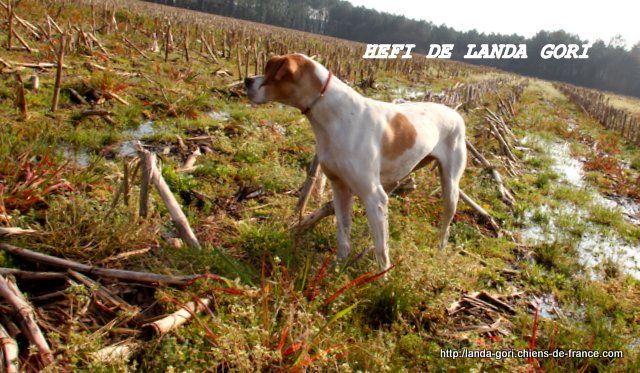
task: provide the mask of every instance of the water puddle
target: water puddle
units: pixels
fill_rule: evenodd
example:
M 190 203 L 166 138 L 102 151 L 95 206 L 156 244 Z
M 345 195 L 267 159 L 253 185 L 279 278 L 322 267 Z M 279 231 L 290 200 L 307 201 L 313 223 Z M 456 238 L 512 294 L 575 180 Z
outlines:
M 582 167 L 582 163 L 578 160 L 570 156 L 570 149 L 568 143 L 564 142 L 565 143 L 548 143 L 549 147 L 546 147 L 548 155 L 553 159 L 554 163 L 552 166 L 552 170 L 559 175 L 562 180 L 574 186 L 581 188 L 585 186 L 584 176 Z
M 213 119 L 219 121 L 226 121 L 230 119 L 230 115 L 228 112 L 222 111 L 212 111 L 208 113 L 208 116 Z
M 75 146 L 67 145 L 60 145 L 59 149 L 65 159 L 69 161 L 74 165 L 80 168 L 84 168 L 90 165 L 91 157 L 87 149 Z
M 620 196 L 607 196 L 603 197 L 603 201 L 604 200 L 620 209 L 627 220 L 633 224 L 640 225 L 640 204 L 634 200 L 628 197 Z
M 556 319 L 560 310 L 560 306 L 558 302 L 552 294 L 546 294 L 540 297 L 533 296 L 530 302 L 532 307 L 537 308 L 539 313 L 539 316 L 544 318 L 551 319 Z
M 607 232 L 605 228 L 587 221 L 589 214 L 588 207 L 567 202 L 554 209 L 548 205 L 543 205 L 536 209 L 526 211 L 523 218 L 525 228 L 520 233 L 523 241 L 531 244 L 550 243 L 557 241 L 574 242 L 581 262 L 589 268 L 594 268 L 606 261 L 611 261 L 618 264 L 625 272 L 640 279 L 640 243 L 628 243 L 614 232 Z M 588 191 L 593 205 L 622 212 L 630 223 L 637 224 L 640 207 L 635 201 L 602 196 L 598 191 L 588 185 L 585 180 L 581 162 L 570 155 L 568 143 L 547 141 L 540 139 L 523 138 L 523 143 L 541 141 L 546 153 L 553 161 L 552 170 L 559 175 L 559 182 Z M 561 226 L 568 219 L 574 224 L 584 227 L 581 233 L 573 235 Z
M 415 101 L 420 99 L 425 96 L 425 92 L 417 91 L 417 90 L 405 87 L 399 87 L 392 91 L 396 98 L 395 98 L 394 102 L 399 103 L 409 101 Z
M 158 129 L 153 125 L 153 121 L 148 121 L 141 124 L 134 130 L 130 130 L 125 132 L 125 136 L 126 136 L 132 139 L 121 142 L 118 147 L 117 154 L 118 158 L 125 158 L 133 156 L 137 154 L 136 145 L 138 141 L 145 137 L 151 136 L 156 133 Z
M 609 259 L 618 266 L 634 277 L 640 279 L 640 245 L 628 243 L 616 236 L 615 233 L 609 234 L 605 234 L 598 232 L 590 232 L 589 234 L 585 234 L 579 242 L 577 248 L 579 254 L 582 262 L 591 268 L 595 267 Z

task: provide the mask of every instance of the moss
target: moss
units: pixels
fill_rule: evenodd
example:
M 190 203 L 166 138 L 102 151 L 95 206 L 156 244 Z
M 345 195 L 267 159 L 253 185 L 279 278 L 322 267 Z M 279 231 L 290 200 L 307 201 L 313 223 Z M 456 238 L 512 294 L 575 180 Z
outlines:
M 586 207 L 591 201 L 591 195 L 588 190 L 582 189 L 576 189 L 575 187 L 560 185 L 553 189 L 553 196 L 558 200 L 570 202 L 579 206 Z
M 534 185 L 539 189 L 543 190 L 547 190 L 550 185 L 551 180 L 556 180 L 558 177 L 556 173 L 549 171 L 545 172 L 543 172 L 538 174 L 536 180 L 534 181 Z
M 636 154 L 631 161 L 630 166 L 631 167 L 636 170 L 639 171 L 640 171 L 640 154 Z

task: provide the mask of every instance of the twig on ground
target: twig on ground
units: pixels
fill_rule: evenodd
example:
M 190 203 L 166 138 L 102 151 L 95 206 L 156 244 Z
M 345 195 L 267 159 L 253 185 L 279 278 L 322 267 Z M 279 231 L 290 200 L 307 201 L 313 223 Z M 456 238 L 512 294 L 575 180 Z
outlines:
M 138 153 L 142 155 L 142 158 L 145 163 L 144 169 L 151 169 L 151 182 L 154 184 L 165 204 L 182 240 L 189 246 L 197 248 L 201 248 L 200 244 L 192 230 L 186 216 L 174 196 L 166 182 L 157 167 L 155 154 L 151 153 L 138 144 Z
M 0 276 L 0 297 L 4 298 L 17 312 L 23 332 L 31 343 L 36 346 L 39 354 L 40 361 L 44 367 L 50 365 L 54 360 L 51 350 L 35 319 L 34 311 L 31 305 L 27 302 L 22 294 L 14 283 L 3 276 Z
M 25 271 L 17 269 L 11 268 L 6 268 L 0 267 L 0 275 L 6 276 L 11 275 L 18 280 L 23 281 L 41 281 L 62 280 L 66 279 L 66 275 L 64 273 L 56 272 L 37 272 Z
M 0 357 L 4 360 L 0 362 L 0 368 L 3 368 L 3 371 L 7 373 L 19 373 L 18 358 L 19 352 L 17 342 L 12 338 L 0 323 L 0 352 L 1 350 Z
M 315 185 L 316 178 L 317 178 L 319 173 L 321 172 L 318 159 L 316 154 L 313 159 L 308 171 L 307 177 L 303 185 L 301 190 L 299 199 L 294 211 L 296 213 L 299 215 L 299 221 L 301 221 L 308 202 L 311 194 Z
M 29 235 L 37 235 L 45 233 L 43 232 L 31 229 L 26 229 L 15 227 L 0 227 L 0 237 L 10 236 Z
M 161 336 L 179 327 L 188 321 L 197 313 L 203 312 L 207 306 L 211 303 L 211 299 L 205 298 L 197 302 L 195 300 L 184 305 L 177 311 L 163 318 L 148 324 L 143 327 L 143 331 L 149 336 Z
M 117 279 L 121 281 L 154 284 L 163 284 L 179 286 L 190 284 L 194 280 L 200 277 L 199 275 L 179 276 L 163 275 L 153 273 L 114 269 L 110 269 L 92 266 L 79 263 L 66 259 L 59 258 L 4 243 L 0 243 L 0 249 L 4 250 L 14 255 L 26 260 L 55 267 L 69 269 L 95 276 L 111 278 Z

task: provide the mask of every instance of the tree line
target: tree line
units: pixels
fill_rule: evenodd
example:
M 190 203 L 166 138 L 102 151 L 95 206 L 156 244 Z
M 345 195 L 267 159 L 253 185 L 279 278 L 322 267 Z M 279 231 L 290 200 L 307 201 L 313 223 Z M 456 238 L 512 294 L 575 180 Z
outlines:
M 475 30 L 461 32 L 447 26 L 377 11 L 340 0 L 146 0 L 153 2 L 284 27 L 366 43 L 416 43 L 415 52 L 426 53 L 429 43 L 451 43 L 456 45 L 451 58 L 462 61 L 468 44 L 499 43 L 527 44 L 528 59 L 463 60 L 468 63 L 491 66 L 521 74 L 547 79 L 567 82 L 578 85 L 640 97 L 640 42 L 629 50 L 625 49 L 623 41 L 617 37 L 606 43 L 601 40 L 595 41 L 589 51 L 589 59 L 541 59 L 539 52 L 545 44 L 586 44 L 585 40 L 564 31 L 541 31 L 529 38 L 514 34 L 481 33 Z

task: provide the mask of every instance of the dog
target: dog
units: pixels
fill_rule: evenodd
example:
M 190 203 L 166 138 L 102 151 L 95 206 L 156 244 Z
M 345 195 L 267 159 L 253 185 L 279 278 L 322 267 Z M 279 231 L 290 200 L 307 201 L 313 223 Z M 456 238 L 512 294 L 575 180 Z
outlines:
M 435 160 L 438 164 L 443 200 L 443 209 L 439 238 L 439 249 L 445 248 L 449 237 L 449 228 L 457 207 L 459 196 L 459 183 L 466 166 L 465 124 L 463 119 L 456 111 L 441 104 L 424 102 L 395 104 L 379 101 L 365 97 L 337 78 L 325 67 L 303 54 L 289 54 L 270 58 L 261 76 L 247 77 L 244 82 L 249 100 L 257 105 L 274 101 L 300 109 L 310 122 L 316 139 L 316 153 L 322 170 L 330 181 L 337 224 L 338 258 L 345 259 L 350 251 L 351 212 L 355 194 L 365 207 L 374 242 L 376 259 L 381 269 L 386 270 L 391 266 L 388 247 L 388 193 L 407 175 Z

